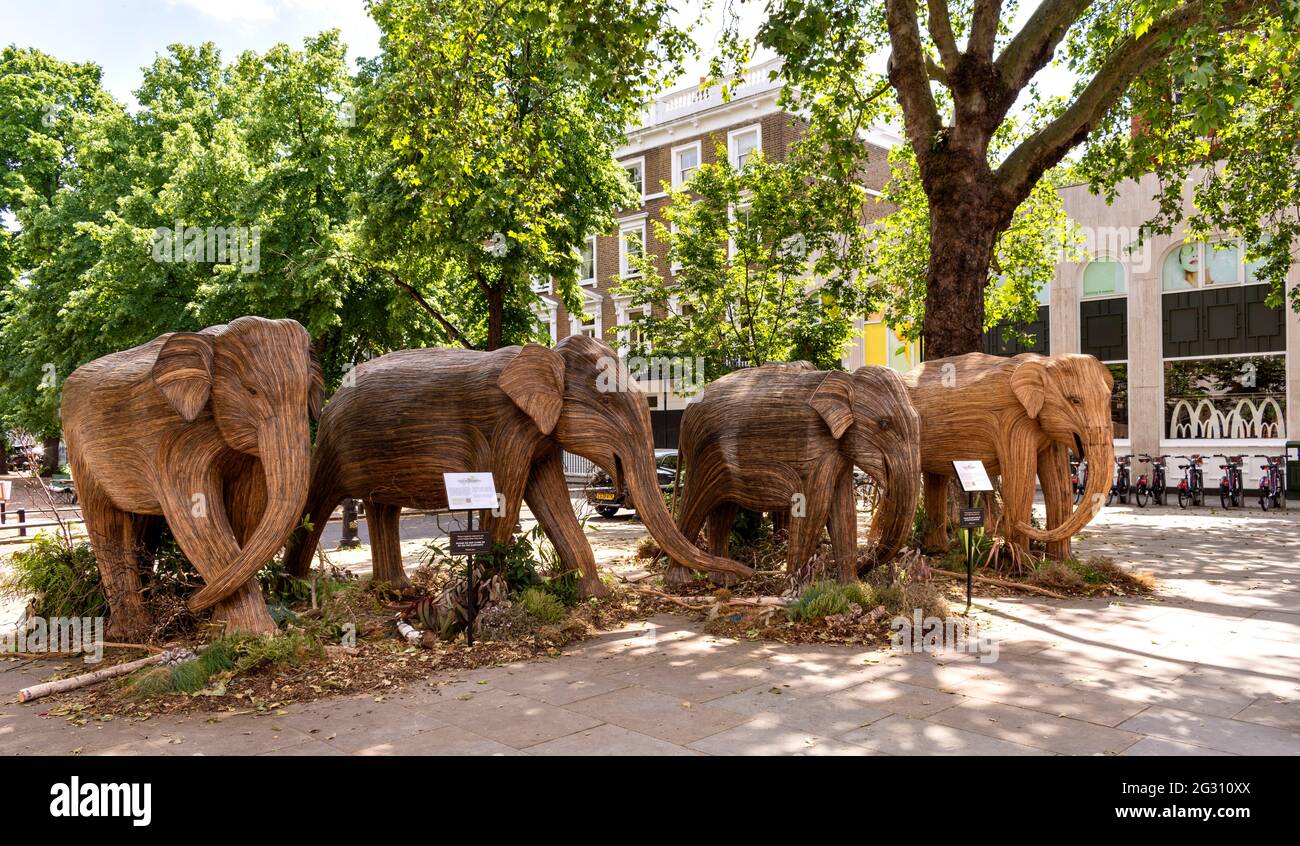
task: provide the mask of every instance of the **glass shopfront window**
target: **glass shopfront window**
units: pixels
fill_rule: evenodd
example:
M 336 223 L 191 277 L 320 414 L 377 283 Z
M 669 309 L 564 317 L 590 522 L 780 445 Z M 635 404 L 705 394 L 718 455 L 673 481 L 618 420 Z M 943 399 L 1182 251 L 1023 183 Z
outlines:
M 1164 365 L 1165 425 L 1164 437 L 1175 440 L 1228 439 L 1282 439 L 1287 437 L 1285 421 L 1286 404 L 1285 355 L 1255 355 L 1166 360 Z

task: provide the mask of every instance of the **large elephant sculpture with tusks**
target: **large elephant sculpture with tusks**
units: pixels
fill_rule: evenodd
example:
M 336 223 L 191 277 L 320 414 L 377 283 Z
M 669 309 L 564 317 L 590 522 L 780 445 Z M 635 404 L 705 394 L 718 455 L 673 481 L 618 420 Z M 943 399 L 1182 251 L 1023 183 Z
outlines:
M 685 479 L 678 523 L 687 539 L 694 539 L 706 522 L 711 552 L 724 556 L 738 508 L 774 513 L 789 529 L 787 568 L 795 572 L 814 555 L 824 529 L 828 529 L 839 577 L 847 581 L 857 577 L 857 523 L 852 468 L 858 467 L 876 481 L 880 494 L 869 537 L 875 562 L 890 560 L 908 539 L 919 494 L 920 470 L 918 418 L 899 375 L 885 367 L 867 366 L 852 372 L 820 371 L 804 361 L 742 369 L 716 380 L 687 408 L 682 421 L 679 468 Z M 672 567 L 666 577 L 671 584 L 690 578 L 682 567 Z
M 574 513 L 564 476 L 562 450 L 587 458 L 625 485 L 644 525 L 671 558 L 698 569 L 748 575 L 745 565 L 701 552 L 676 529 L 658 486 L 647 397 L 608 345 L 585 335 L 566 337 L 552 349 L 532 343 L 488 352 L 445 348 L 396 351 L 357 366 L 352 381 L 332 396 L 322 415 L 313 459 L 307 516 L 313 528 L 294 538 L 286 559 L 293 574 L 306 573 L 327 518 L 344 497 L 360 498 L 366 502 L 375 580 L 405 586 L 398 521 L 402 508 L 446 509 L 444 472 L 492 472 L 501 506 L 483 521 L 495 544 L 508 543 L 525 500 L 552 541 L 565 567 L 579 571 L 585 596 L 607 592 L 597 575 L 593 554 Z
M 928 552 L 948 549 L 948 499 L 954 460 L 981 460 L 991 476 L 1000 476 L 1001 515 L 997 529 L 1008 543 L 1026 552 L 1030 540 L 1044 542 L 1051 557 L 1069 558 L 1071 537 L 1087 525 L 1103 505 L 1112 474 L 1114 457 L 1111 403 L 1113 376 L 1094 356 L 1078 354 L 1044 356 L 1028 352 L 1011 358 L 972 353 L 925 362 L 903 376 L 921 420 L 921 458 L 927 528 L 922 545 Z M 1089 470 L 1084 496 L 1072 512 L 1068 452 L 1088 460 Z M 1030 526 L 1035 475 L 1041 482 L 1046 508 L 1047 530 Z
M 306 330 L 296 321 L 245 317 L 197 332 L 171 332 L 138 347 L 99 358 L 77 369 L 64 383 L 61 409 L 63 430 L 82 511 L 110 609 L 109 635 L 116 640 L 140 640 L 148 636 L 152 622 L 142 600 L 139 558 L 152 524 L 164 517 L 177 542 L 206 583 L 188 602 L 194 612 L 213 607 L 213 616 L 231 631 L 271 632 L 276 628 L 253 576 L 274 557 L 296 527 L 307 495 L 310 452 L 309 414 L 319 413 L 323 383 Z

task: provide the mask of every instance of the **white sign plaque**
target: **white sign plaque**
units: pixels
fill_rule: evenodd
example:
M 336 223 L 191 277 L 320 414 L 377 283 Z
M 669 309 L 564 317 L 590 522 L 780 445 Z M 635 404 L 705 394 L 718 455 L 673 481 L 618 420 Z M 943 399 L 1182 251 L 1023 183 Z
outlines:
M 964 492 L 971 493 L 994 490 L 992 484 L 982 462 L 978 460 L 956 460 L 952 462 L 960 484 Z
M 489 471 L 475 473 L 443 473 L 449 508 L 454 510 L 493 509 L 498 505 L 493 476 Z

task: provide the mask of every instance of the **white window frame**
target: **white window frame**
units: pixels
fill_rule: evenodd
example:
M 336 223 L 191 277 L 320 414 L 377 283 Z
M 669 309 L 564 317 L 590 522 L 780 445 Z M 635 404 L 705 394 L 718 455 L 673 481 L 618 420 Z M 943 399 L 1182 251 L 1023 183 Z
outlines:
M 696 141 L 673 147 L 670 160 L 672 169 L 671 179 L 673 189 L 679 189 L 690 183 L 688 179 L 684 181 L 680 178 L 681 170 L 679 163 L 681 154 L 690 150 L 695 150 L 697 163 L 694 170 L 698 171 L 703 164 L 702 151 L 702 142 Z
M 1249 283 L 1246 278 L 1246 245 L 1243 237 L 1224 234 L 1217 234 L 1204 241 L 1186 242 L 1177 243 L 1164 253 L 1158 264 L 1157 273 L 1162 294 L 1171 294 L 1192 291 L 1199 291 L 1257 284 L 1265 284 L 1257 281 Z M 1188 288 L 1168 289 L 1164 287 L 1164 266 L 1171 256 L 1176 255 L 1184 246 L 1194 246 L 1198 251 L 1200 262 L 1197 284 Z M 1237 271 L 1235 281 L 1206 284 L 1210 274 L 1209 259 L 1215 244 L 1235 242 L 1237 253 Z
M 683 263 L 677 259 L 673 259 L 670 265 L 670 274 L 675 275 L 679 273 L 684 267 Z M 679 225 L 675 222 L 670 222 L 670 233 L 672 234 L 674 242 L 679 231 Z
M 530 286 L 533 293 L 540 294 L 547 294 L 551 292 L 551 277 L 535 274 L 530 277 Z
M 603 297 L 595 292 L 583 290 L 583 313 L 590 313 L 593 318 L 591 326 L 595 339 L 603 341 Z M 577 315 L 570 314 L 569 318 L 570 326 L 570 335 L 582 334 L 584 327 L 581 314 Z
M 1129 293 L 1130 277 L 1129 269 L 1121 258 L 1103 253 L 1089 258 L 1081 266 L 1078 277 L 1078 298 L 1080 302 L 1120 298 L 1127 298 Z M 1088 295 L 1084 291 L 1084 278 L 1089 267 L 1093 264 L 1102 261 L 1118 263 L 1121 270 L 1124 289 L 1116 292 Z
M 631 322 L 633 317 L 652 314 L 649 304 L 644 304 L 633 306 L 631 296 L 615 298 L 615 310 L 620 348 L 620 356 L 625 357 L 631 353 Z
M 728 155 L 733 168 L 739 169 L 743 166 L 739 163 L 738 151 L 735 140 L 740 136 L 751 132 L 755 132 L 757 142 L 753 152 L 762 150 L 762 129 L 761 124 L 755 124 L 728 131 Z
M 596 235 L 592 235 L 587 238 L 587 243 L 590 245 L 592 253 L 592 272 L 590 277 L 582 277 L 581 272 L 582 262 L 581 249 L 578 250 L 579 262 L 579 276 L 578 281 L 580 286 L 594 285 L 598 277 L 598 244 Z
M 646 178 L 645 157 L 642 156 L 619 161 L 619 163 L 625 170 L 636 165 L 640 172 L 640 177 L 639 194 L 643 204 L 646 196 Z
M 619 265 L 619 270 L 621 278 L 634 278 L 642 275 L 640 270 L 629 266 L 629 256 L 627 250 L 627 234 L 633 232 L 639 232 L 641 241 L 641 256 L 647 255 L 646 224 L 645 219 L 620 224 L 618 237 Z

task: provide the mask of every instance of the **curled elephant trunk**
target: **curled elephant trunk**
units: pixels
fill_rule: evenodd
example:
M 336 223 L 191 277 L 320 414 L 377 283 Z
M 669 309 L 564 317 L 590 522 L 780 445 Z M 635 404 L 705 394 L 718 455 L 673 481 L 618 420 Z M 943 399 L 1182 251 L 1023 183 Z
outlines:
M 629 494 L 640 518 L 661 549 L 674 561 L 692 569 L 727 573 L 743 578 L 752 575 L 752 569 L 738 562 L 709 554 L 701 550 L 680 532 L 666 506 L 658 484 L 654 463 L 648 451 L 638 449 L 636 459 L 623 467 Z
M 1023 523 L 1018 523 L 1016 528 L 1032 540 L 1047 543 L 1053 543 L 1071 538 L 1085 527 L 1102 508 L 1111 485 L 1111 475 L 1114 464 L 1114 448 L 1111 431 L 1108 427 L 1089 434 L 1087 441 L 1083 444 L 1088 465 L 1088 474 L 1084 492 L 1080 501 L 1066 520 L 1058 526 L 1045 530 L 1036 529 Z
M 886 562 L 893 558 L 906 543 L 913 529 L 921 479 L 919 464 L 904 460 L 900 462 L 889 462 L 887 478 L 876 506 L 877 512 L 873 514 L 869 537 L 874 562 L 878 564 Z
M 266 480 L 266 508 L 259 523 L 242 547 L 234 546 L 232 555 L 216 567 L 203 568 L 206 585 L 189 600 L 189 608 L 197 613 L 223 600 L 246 583 L 273 558 L 298 523 L 307 494 L 309 465 L 309 439 L 306 417 L 289 421 L 276 418 L 259 427 L 258 449 Z M 221 532 L 220 524 L 225 523 L 225 532 L 231 532 L 223 512 L 214 522 L 214 531 Z M 219 498 L 214 508 L 220 509 Z

